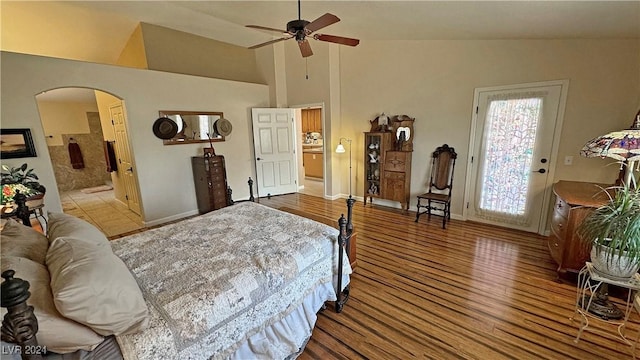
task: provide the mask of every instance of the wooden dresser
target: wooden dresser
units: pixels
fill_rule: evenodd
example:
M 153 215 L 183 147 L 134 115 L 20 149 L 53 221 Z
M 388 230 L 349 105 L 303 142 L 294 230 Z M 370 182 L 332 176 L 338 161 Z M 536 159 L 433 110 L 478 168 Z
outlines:
M 200 214 L 225 207 L 230 203 L 228 196 L 226 170 L 224 157 L 219 155 L 215 155 L 208 157 L 200 156 L 192 157 L 192 166 L 196 193 L 198 208 Z
M 576 232 L 579 225 L 592 210 L 606 202 L 607 198 L 600 188 L 612 185 L 570 181 L 559 181 L 553 185 L 553 191 L 556 197 L 551 223 L 551 234 L 548 241 L 548 246 L 552 257 L 558 265 L 558 275 L 562 276 L 571 273 L 577 274 L 589 259 L 591 246 L 583 244 Z

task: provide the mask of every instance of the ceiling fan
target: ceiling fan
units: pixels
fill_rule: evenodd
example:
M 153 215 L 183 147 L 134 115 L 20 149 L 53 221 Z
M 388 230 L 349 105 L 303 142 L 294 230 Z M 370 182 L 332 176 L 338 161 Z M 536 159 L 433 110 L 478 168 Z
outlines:
M 329 13 L 323 15 L 311 22 L 301 19 L 300 0 L 298 0 L 298 20 L 293 20 L 288 22 L 285 30 L 278 29 L 256 25 L 246 25 L 246 27 L 262 30 L 273 31 L 282 33 L 284 37 L 259 44 L 249 47 L 249 49 L 254 49 L 293 38 L 297 41 L 300 50 L 303 57 L 308 57 L 314 54 L 307 38 L 309 36 L 316 40 L 335 43 L 343 45 L 354 46 L 359 45 L 359 39 L 350 38 L 338 36 L 322 34 L 311 34 L 316 31 L 340 21 L 338 17 Z

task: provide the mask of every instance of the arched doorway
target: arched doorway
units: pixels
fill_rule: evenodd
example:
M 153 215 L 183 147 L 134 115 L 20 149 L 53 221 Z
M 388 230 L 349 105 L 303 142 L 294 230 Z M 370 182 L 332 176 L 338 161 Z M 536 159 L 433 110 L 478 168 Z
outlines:
M 97 89 L 69 87 L 50 90 L 37 95 L 36 100 L 62 205 L 64 212 L 84 219 L 100 228 L 108 236 L 114 236 L 141 228 L 143 223 L 140 203 L 128 199 L 139 199 L 137 183 L 134 173 L 126 171 L 132 166 L 121 166 L 122 162 L 131 162 L 125 123 L 126 113 L 122 99 Z M 112 110 L 120 108 L 120 127 L 113 120 Z

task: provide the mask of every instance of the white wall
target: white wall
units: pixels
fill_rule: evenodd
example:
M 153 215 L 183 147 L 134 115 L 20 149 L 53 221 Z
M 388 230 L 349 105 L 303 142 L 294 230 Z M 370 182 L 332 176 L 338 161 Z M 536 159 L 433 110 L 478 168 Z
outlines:
M 48 190 L 46 209 L 52 211 L 62 210 L 34 95 L 46 90 L 71 86 L 93 88 L 110 93 L 124 99 L 127 111 L 129 132 L 146 222 L 151 224 L 195 213 L 197 208 L 190 160 L 191 156 L 200 155 L 205 144 L 195 144 L 166 146 L 152 134 L 152 127 L 160 109 L 208 111 L 220 111 L 233 123 L 233 132 L 224 143 L 215 143 L 216 152 L 226 157 L 229 185 L 233 190 L 234 199 L 248 198 L 247 178 L 254 175 L 252 154 L 251 107 L 265 107 L 269 105 L 269 88 L 265 85 L 253 84 L 105 65 L 21 54 L 2 52 L 0 56 L 2 97 L 0 103 L 0 120 L 3 128 L 31 127 L 38 157 L 33 158 L 2 160 L 10 165 L 18 165 L 26 161 L 33 167 Z

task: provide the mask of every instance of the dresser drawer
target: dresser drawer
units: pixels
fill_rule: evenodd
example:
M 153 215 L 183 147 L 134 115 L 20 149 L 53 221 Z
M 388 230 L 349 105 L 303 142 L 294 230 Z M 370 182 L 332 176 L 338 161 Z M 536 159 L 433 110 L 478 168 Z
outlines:
M 568 215 L 571 209 L 570 205 L 565 202 L 562 198 L 558 197 L 556 197 L 556 201 L 554 207 L 554 212 L 558 213 L 558 215 L 563 217 L 568 219 Z
M 555 210 L 552 216 L 551 225 L 551 230 L 554 235 L 560 239 L 561 246 L 566 237 L 566 233 L 568 224 L 568 218 L 564 217 L 562 212 Z
M 561 245 L 562 241 L 554 234 L 551 234 L 548 239 L 548 246 L 550 253 L 550 254 L 554 261 L 558 264 L 562 264 L 562 256 L 563 248 Z

